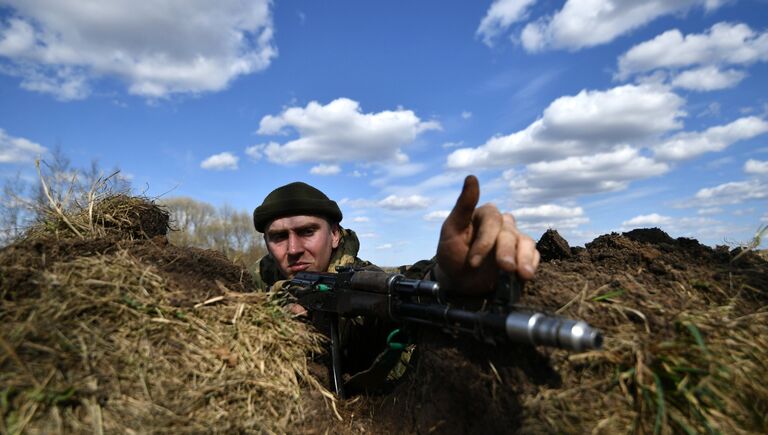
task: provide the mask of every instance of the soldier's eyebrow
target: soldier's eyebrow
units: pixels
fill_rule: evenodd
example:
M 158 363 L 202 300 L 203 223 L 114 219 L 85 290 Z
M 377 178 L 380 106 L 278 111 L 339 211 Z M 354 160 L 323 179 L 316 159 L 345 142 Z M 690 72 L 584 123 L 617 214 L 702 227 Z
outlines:
M 293 228 L 293 231 L 298 232 L 300 232 L 306 230 L 317 230 L 321 227 L 318 223 L 310 223 L 308 224 Z
M 320 228 L 320 224 L 316 223 L 309 223 L 301 226 L 293 227 L 289 229 L 273 230 L 268 230 L 266 234 L 268 238 L 277 238 L 281 236 L 287 236 L 288 232 L 291 231 L 299 233 L 305 230 L 317 230 Z
M 282 235 L 286 235 L 288 231 L 286 230 L 268 230 L 266 234 L 268 239 L 269 238 L 275 238 Z

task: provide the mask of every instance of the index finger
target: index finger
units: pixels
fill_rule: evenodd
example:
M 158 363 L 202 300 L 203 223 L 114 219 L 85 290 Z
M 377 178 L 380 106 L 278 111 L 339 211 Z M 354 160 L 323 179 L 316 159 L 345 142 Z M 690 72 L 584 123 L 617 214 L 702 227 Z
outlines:
M 462 191 L 449 215 L 445 221 L 444 227 L 450 228 L 457 231 L 461 231 L 465 228 L 469 227 L 472 222 L 474 210 L 479 200 L 479 183 L 477 179 L 474 175 L 468 175 L 465 179 Z

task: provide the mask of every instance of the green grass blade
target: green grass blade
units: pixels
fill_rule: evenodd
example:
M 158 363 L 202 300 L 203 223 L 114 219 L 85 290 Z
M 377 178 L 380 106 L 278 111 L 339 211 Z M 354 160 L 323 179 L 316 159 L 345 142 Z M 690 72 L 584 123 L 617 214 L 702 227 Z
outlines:
M 685 325 L 696 341 L 701 350 L 705 352 L 708 352 L 704 341 L 700 331 L 696 325 L 690 322 L 685 322 Z
M 609 300 L 615 297 L 616 297 L 620 296 L 625 293 L 625 290 L 621 289 L 617 289 L 619 290 L 612 291 L 605 294 L 596 296 L 597 297 L 592 298 L 592 301 L 598 301 Z
M 665 403 L 664 393 L 662 384 L 660 379 L 656 373 L 653 373 L 656 389 L 656 393 L 657 411 L 655 423 L 654 428 L 654 433 L 655 435 L 660 433 L 665 419 L 666 410 Z

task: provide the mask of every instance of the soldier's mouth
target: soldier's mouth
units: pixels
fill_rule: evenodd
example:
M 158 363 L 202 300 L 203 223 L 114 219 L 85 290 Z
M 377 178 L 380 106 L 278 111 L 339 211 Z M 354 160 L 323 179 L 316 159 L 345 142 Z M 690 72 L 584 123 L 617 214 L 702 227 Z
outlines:
M 289 271 L 293 273 L 294 273 L 306 270 L 312 264 L 308 263 L 295 263 L 297 264 L 289 265 L 288 267 Z

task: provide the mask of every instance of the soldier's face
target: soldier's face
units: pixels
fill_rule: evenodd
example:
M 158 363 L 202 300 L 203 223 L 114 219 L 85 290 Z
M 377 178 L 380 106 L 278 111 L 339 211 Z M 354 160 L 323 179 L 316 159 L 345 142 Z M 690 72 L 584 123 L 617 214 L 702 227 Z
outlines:
M 305 216 L 291 216 L 277 219 L 268 226 L 265 232 L 265 239 L 268 250 L 275 260 L 284 276 L 290 278 L 300 271 L 325 272 L 329 265 L 332 252 L 339 245 L 340 233 L 338 226 L 331 226 L 324 218 L 313 216 Z

